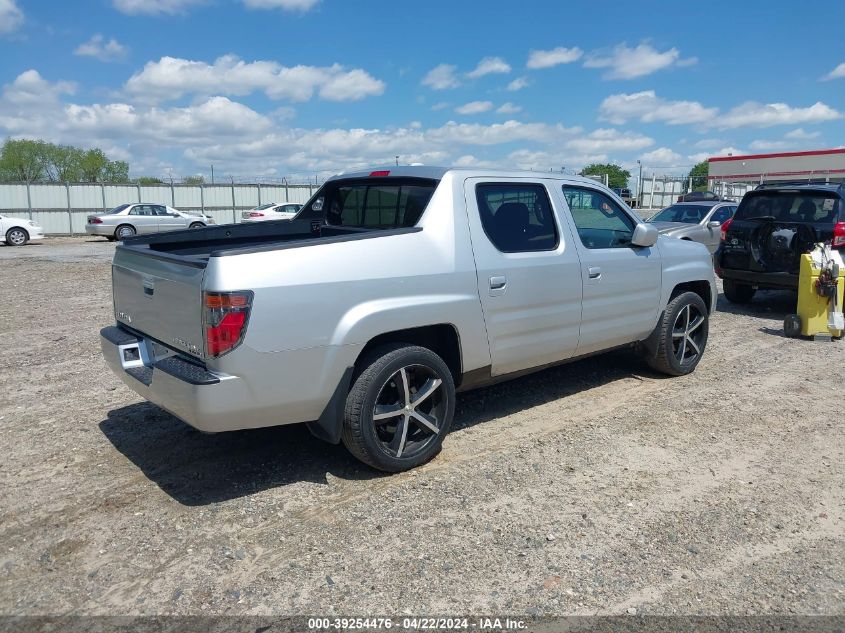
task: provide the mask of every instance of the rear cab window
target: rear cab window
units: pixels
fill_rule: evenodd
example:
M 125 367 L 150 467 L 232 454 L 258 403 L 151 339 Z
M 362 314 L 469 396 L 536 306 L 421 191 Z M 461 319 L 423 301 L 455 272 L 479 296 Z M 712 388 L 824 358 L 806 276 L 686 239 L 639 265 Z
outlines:
M 361 178 L 332 181 L 326 184 L 302 210 L 296 219 L 320 219 L 330 226 L 382 229 L 409 228 L 417 224 L 428 204 L 439 181 L 431 179 L 406 177 L 388 178 Z

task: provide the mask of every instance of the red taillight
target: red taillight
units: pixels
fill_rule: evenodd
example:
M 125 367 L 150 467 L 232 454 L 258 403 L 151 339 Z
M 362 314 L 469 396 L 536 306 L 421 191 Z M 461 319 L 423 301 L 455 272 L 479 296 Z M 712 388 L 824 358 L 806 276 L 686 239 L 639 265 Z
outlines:
M 206 350 L 207 356 L 214 357 L 222 355 L 238 346 L 243 339 L 248 321 L 253 295 L 249 290 L 238 292 L 204 292 L 204 312 L 203 319 L 205 331 Z
M 845 246 L 845 222 L 839 222 L 835 224 L 832 245 L 834 247 L 841 247 Z
M 729 227 L 733 220 L 733 218 L 729 218 L 722 223 L 720 229 L 720 237 L 721 241 L 726 241 L 727 232 Z
M 387 177 L 391 171 L 387 170 L 377 170 L 379 171 L 374 171 L 369 174 L 372 177 Z
M 249 217 L 264 217 L 264 214 L 259 212 L 250 212 L 249 215 Z
M 99 224 L 103 223 L 103 220 L 97 217 L 92 217 L 89 219 L 89 223 L 92 224 Z

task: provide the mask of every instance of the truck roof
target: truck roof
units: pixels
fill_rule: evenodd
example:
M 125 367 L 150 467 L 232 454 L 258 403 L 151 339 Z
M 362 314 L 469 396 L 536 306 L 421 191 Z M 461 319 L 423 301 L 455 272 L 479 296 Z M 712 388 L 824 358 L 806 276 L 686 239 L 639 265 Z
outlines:
M 562 180 L 594 185 L 599 183 L 595 180 L 580 176 L 576 176 L 559 173 L 527 170 L 517 170 L 455 166 L 449 167 L 421 165 L 413 165 L 411 166 L 397 166 L 375 167 L 371 169 L 337 174 L 329 178 L 327 182 L 344 179 L 354 178 L 383 177 L 407 177 L 426 178 L 440 180 L 449 172 L 461 173 L 467 177 L 480 176 L 493 176 L 505 178 L 523 178 L 527 177 Z

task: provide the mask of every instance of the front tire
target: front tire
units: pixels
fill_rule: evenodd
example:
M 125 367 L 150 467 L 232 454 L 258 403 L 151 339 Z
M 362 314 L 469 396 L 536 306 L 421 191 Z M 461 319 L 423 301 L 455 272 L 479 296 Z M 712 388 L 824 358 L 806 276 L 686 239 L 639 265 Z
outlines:
M 723 280 L 723 287 L 725 296 L 728 301 L 735 304 L 747 304 L 752 300 L 757 290 L 751 285 L 739 283 L 729 280 Z
M 450 428 L 454 414 L 455 400 L 455 385 L 449 368 L 439 356 L 427 348 L 402 343 L 382 346 L 373 350 L 358 362 L 353 383 L 347 398 L 342 433 L 342 442 L 356 458 L 376 469 L 388 472 L 398 472 L 411 469 L 429 461 L 441 450 L 442 442 Z
M 200 222 L 195 222 L 190 224 L 189 228 L 192 229 L 197 229 L 204 228 L 206 225 Z
M 709 315 L 706 305 L 698 294 L 691 292 L 684 292 L 670 301 L 665 310 L 661 321 L 658 325 L 659 331 L 658 347 L 656 355 L 648 359 L 649 366 L 660 372 L 672 376 L 679 376 L 688 374 L 695 370 L 705 350 L 709 331 Z
M 14 246 L 24 246 L 29 240 L 29 235 L 24 229 L 17 227 L 13 227 L 7 231 L 5 239 L 7 245 Z

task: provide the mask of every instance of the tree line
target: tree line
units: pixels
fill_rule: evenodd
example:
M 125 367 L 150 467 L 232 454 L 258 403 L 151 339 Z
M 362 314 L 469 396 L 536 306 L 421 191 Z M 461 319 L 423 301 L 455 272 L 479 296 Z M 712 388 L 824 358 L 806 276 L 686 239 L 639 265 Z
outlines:
M 68 145 L 59 145 L 40 140 L 18 139 L 7 139 L 0 149 L 0 181 L 51 182 L 99 182 L 112 183 L 129 181 L 129 166 L 127 162 L 118 160 L 110 160 L 101 149 L 95 148 L 86 150 Z

